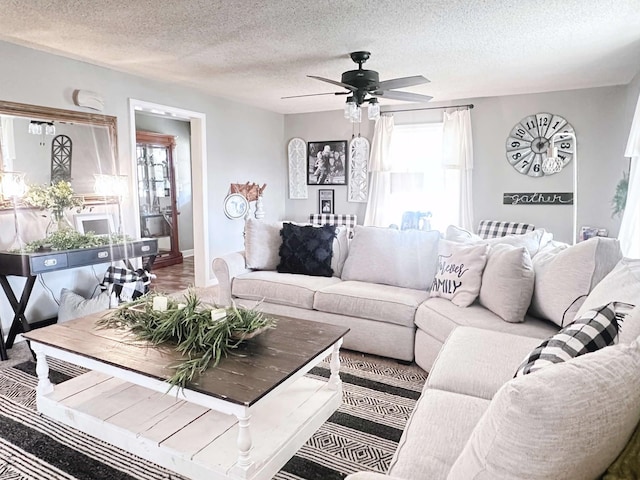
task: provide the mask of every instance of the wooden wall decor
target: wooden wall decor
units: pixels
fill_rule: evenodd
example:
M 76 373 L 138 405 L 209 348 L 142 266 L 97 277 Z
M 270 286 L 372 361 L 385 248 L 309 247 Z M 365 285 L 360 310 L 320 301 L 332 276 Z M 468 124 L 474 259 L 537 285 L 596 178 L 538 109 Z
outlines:
M 245 184 L 236 184 L 232 183 L 230 186 L 230 193 L 239 193 L 243 195 L 249 202 L 258 200 L 258 197 L 263 195 L 263 193 L 267 186 L 267 184 L 263 184 L 262 187 L 255 183 L 246 182 Z
M 573 205 L 573 192 L 532 192 L 530 193 L 503 193 L 503 204 L 506 205 Z

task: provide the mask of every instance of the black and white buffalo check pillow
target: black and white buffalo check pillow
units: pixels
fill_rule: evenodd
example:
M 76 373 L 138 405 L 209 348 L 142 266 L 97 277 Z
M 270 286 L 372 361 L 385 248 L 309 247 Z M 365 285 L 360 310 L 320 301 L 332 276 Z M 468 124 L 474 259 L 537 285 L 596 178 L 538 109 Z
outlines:
M 521 376 L 532 372 L 551 364 L 564 362 L 576 357 L 605 347 L 617 343 L 619 328 L 615 310 L 615 301 L 604 306 L 587 311 L 583 315 L 535 348 L 524 360 L 517 370 L 515 377 Z

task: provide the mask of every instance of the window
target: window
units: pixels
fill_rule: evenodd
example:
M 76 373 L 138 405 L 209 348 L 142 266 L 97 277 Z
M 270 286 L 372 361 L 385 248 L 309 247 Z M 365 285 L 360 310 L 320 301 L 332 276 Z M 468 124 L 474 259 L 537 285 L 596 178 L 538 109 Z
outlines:
M 403 212 L 410 211 L 431 212 L 431 228 L 444 231 L 449 224 L 458 224 L 460 171 L 456 169 L 445 169 L 442 164 L 443 123 L 430 123 L 429 124 L 395 125 L 390 147 L 391 171 L 391 185 L 390 200 L 385 207 L 388 218 L 396 219 L 391 223 L 401 226 Z

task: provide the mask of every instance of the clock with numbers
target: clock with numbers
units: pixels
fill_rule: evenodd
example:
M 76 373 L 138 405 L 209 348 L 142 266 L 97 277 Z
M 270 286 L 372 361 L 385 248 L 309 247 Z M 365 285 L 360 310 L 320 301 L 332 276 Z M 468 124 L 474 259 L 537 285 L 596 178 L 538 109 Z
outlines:
M 547 156 L 547 152 L 555 136 L 554 145 L 558 150 L 558 156 L 562 161 L 563 168 L 571 161 L 575 152 L 574 137 L 568 135 L 562 136 L 563 131 L 576 135 L 573 128 L 562 116 L 548 113 L 539 113 L 526 117 L 513 127 L 506 142 L 506 157 L 508 161 L 519 173 L 533 177 L 541 177 L 545 175 L 542 169 L 542 165 Z

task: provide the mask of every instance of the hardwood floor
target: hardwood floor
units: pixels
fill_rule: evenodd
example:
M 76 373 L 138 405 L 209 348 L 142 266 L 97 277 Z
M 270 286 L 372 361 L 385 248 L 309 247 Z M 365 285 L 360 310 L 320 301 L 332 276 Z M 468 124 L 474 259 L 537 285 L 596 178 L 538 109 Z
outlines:
M 194 256 L 189 257 L 185 257 L 182 264 L 173 265 L 156 269 L 152 269 L 152 273 L 157 277 L 151 281 L 151 290 L 156 292 L 169 294 L 179 292 L 185 293 L 186 289 L 193 286 L 195 282 L 194 263 Z M 217 304 L 217 286 L 197 288 L 193 289 L 202 302 L 212 304 Z
M 193 285 L 195 281 L 194 270 L 194 256 L 184 258 L 183 263 L 160 268 L 153 268 L 151 272 L 157 276 L 152 280 L 151 287 L 154 291 L 165 293 L 170 293 L 183 290 Z

